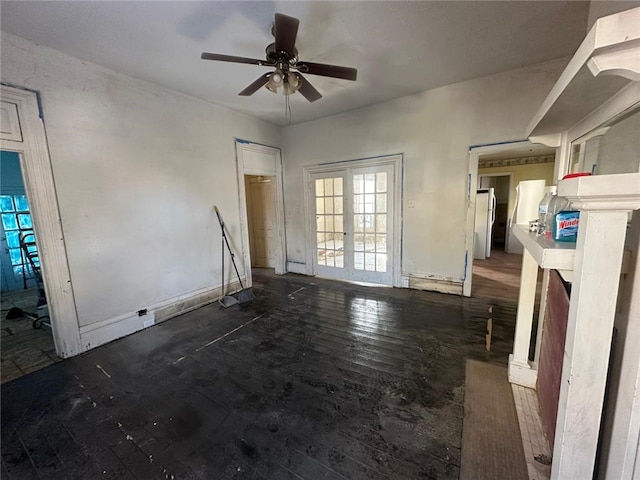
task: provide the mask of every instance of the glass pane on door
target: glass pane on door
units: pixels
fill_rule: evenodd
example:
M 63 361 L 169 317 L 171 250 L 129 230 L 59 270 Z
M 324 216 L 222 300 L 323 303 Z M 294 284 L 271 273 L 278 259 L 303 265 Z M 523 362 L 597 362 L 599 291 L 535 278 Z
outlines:
M 308 202 L 312 214 L 310 227 L 314 233 L 309 246 L 312 253 L 313 273 L 323 277 L 391 285 L 393 281 L 394 263 L 393 259 L 394 247 L 395 170 L 393 164 L 367 164 L 363 162 L 357 166 L 319 172 L 312 174 Z
M 387 223 L 388 219 L 387 204 L 388 186 L 387 172 L 377 172 L 353 175 L 353 210 L 354 232 L 354 269 L 375 272 L 387 272 L 388 265 L 387 258 Z
M 338 176 L 333 178 L 323 178 L 315 180 L 316 237 L 316 257 L 317 265 L 340 268 L 344 268 L 344 247 L 343 188 L 343 178 Z

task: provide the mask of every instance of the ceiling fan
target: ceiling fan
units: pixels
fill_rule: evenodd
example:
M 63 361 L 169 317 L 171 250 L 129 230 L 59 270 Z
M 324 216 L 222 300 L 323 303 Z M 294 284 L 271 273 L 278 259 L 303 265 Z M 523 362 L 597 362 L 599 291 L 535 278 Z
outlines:
M 242 96 L 249 96 L 264 87 L 276 94 L 279 87 L 283 87 L 283 94 L 289 95 L 298 91 L 311 103 L 323 97 L 301 73 L 337 78 L 354 81 L 357 77 L 357 69 L 348 67 L 302 61 L 298 60 L 298 52 L 295 45 L 299 23 L 299 19 L 276 12 L 272 32 L 276 41 L 267 46 L 265 60 L 203 52 L 200 59 L 259 65 L 262 66 L 275 67 L 275 71 L 263 75 L 238 94 Z

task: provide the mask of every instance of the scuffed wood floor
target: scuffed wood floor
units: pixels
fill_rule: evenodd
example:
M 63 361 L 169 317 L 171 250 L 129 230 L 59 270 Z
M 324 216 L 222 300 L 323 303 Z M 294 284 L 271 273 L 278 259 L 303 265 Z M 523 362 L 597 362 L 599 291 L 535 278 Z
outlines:
M 37 329 L 32 328 L 33 320 L 25 316 L 11 319 L 6 318 L 7 314 L 12 307 L 16 307 L 28 312 L 35 313 L 38 299 L 38 291 L 35 287 L 1 293 L 0 325 L 1 339 L 0 349 L 1 353 L 1 383 L 6 382 L 43 368 L 61 360 L 56 354 L 51 329 L 44 327 Z
M 465 362 L 469 358 L 505 366 L 513 339 L 515 303 L 495 299 L 469 298 L 403 289 L 370 287 L 295 275 L 278 276 L 259 270 L 254 274 L 255 301 L 246 307 L 223 309 L 215 303 L 2 385 L 2 478 L 23 480 L 28 478 L 231 479 L 459 479 L 462 433 Z M 485 349 L 486 318 L 491 308 L 494 326 L 491 352 Z
M 474 260 L 473 265 L 472 296 L 478 298 L 500 299 L 517 303 L 520 283 L 520 278 L 522 262 L 522 255 L 514 254 L 510 254 L 503 251 L 493 250 L 490 258 L 483 260 Z M 542 270 L 539 270 L 538 283 L 538 287 L 536 295 L 537 300 L 539 300 L 542 278 Z

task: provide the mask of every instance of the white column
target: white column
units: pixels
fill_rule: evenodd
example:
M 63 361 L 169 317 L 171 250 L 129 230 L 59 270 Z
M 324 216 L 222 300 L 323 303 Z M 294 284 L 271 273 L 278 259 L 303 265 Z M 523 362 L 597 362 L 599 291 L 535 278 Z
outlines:
M 617 298 L 627 219 L 627 211 L 594 211 L 582 210 L 581 214 L 574 267 L 574 279 L 571 293 L 559 403 L 552 466 L 551 479 L 566 480 L 582 480 L 592 478 L 596 453 L 608 366 L 611 340 Z
M 513 352 L 509 357 L 509 365 L 508 374 L 510 382 L 530 388 L 536 388 L 537 371 L 532 369 L 528 359 L 530 343 L 537 282 L 538 266 L 533 256 L 525 248 L 523 255 L 520 287 L 515 331 Z
M 628 480 L 637 479 L 640 472 L 636 465 L 640 465 L 640 312 L 640 238 L 640 212 L 635 212 L 631 229 L 627 234 L 626 246 L 631 248 L 634 258 L 633 269 L 629 272 L 617 307 L 618 313 L 616 323 L 617 329 L 616 362 L 613 367 L 614 371 L 620 372 L 618 378 L 612 378 L 610 400 L 608 400 L 612 434 L 608 445 L 604 444 L 605 453 L 600 466 L 600 478 L 607 480 Z

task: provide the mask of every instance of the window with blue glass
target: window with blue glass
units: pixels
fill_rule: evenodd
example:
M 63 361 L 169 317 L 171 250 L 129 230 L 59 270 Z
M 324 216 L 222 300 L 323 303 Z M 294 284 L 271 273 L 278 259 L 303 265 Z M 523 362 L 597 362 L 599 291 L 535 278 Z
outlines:
M 29 275 L 33 273 L 30 264 L 25 261 L 25 256 L 21 248 L 20 235 L 29 244 L 26 249 L 30 252 L 37 251 L 34 240 L 32 220 L 26 195 L 0 195 L 0 215 L 6 238 L 9 255 L 15 276 Z M 39 261 L 37 257 L 34 257 L 34 263 L 39 267 Z

